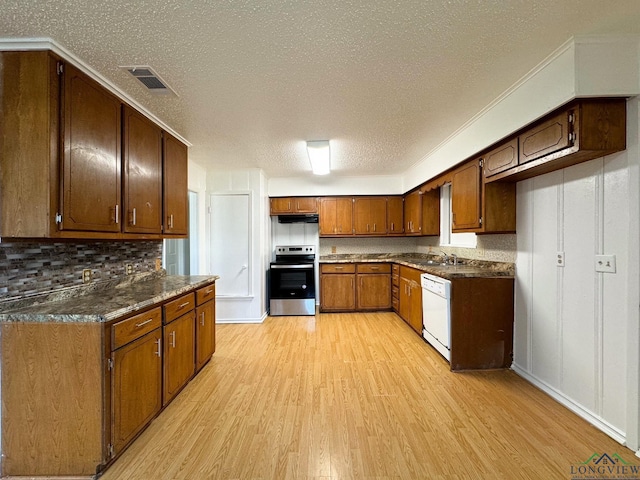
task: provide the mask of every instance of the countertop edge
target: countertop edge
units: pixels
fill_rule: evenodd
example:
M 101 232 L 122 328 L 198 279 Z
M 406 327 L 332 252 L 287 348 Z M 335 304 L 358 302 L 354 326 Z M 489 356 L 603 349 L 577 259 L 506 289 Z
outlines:
M 53 313 L 28 313 L 28 306 L 25 311 L 0 313 L 0 323 L 105 323 L 125 317 L 185 293 L 196 290 L 203 286 L 217 281 L 220 277 L 216 275 L 208 275 L 204 276 L 188 276 L 189 280 L 187 284 L 148 297 L 143 300 L 108 311 L 99 312 L 97 307 L 95 314 Z M 165 276 L 140 282 L 148 285 L 164 283 L 168 280 L 174 280 L 180 276 Z M 126 283 L 108 288 L 115 295 L 119 289 L 126 288 L 130 285 Z M 38 308 L 46 308 L 47 303 L 40 304 Z

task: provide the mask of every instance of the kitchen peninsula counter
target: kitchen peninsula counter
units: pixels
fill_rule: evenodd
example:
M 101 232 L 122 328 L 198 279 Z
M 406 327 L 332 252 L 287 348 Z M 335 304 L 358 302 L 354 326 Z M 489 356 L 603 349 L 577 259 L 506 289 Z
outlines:
M 40 295 L 0 304 L 0 322 L 52 322 L 75 323 L 107 322 L 136 312 L 187 292 L 189 292 L 216 281 L 220 276 L 187 276 L 167 275 L 163 272 L 155 272 L 151 274 L 140 274 L 118 281 L 96 282 L 83 286 L 67 288 L 50 294 Z
M 511 263 L 475 260 L 463 258 L 458 260 L 459 265 L 442 265 L 442 257 L 433 255 L 413 253 L 409 254 L 335 254 L 320 256 L 319 264 L 328 263 L 393 263 L 410 267 L 450 280 L 456 278 L 515 277 L 515 266 Z

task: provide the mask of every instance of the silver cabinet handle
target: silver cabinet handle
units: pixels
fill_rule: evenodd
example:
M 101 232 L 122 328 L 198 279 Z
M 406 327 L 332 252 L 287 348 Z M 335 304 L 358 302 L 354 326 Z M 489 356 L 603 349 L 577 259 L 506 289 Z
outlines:
M 156 352 L 153 353 L 159 357 L 161 357 L 161 340 L 159 337 L 155 342 L 157 346 L 157 348 Z
M 178 310 L 183 308 L 189 305 L 190 303 L 191 302 L 186 302 L 178 306 Z
M 137 328 L 141 327 L 153 321 L 153 318 L 151 318 L 147 320 L 139 323 L 136 323 L 135 326 Z
M 170 214 L 168 220 L 170 230 L 171 229 L 173 229 L 174 221 L 173 216 L 174 218 L 173 214 Z
M 208 289 L 208 291 L 207 289 L 205 293 L 207 294 L 207 295 L 212 293 L 213 291 L 213 289 Z
M 117 203 L 115 206 L 115 224 L 118 224 L 119 222 L 119 206 Z
M 134 206 L 132 213 L 132 225 L 135 226 L 136 224 L 136 209 Z
M 175 348 L 176 344 L 176 334 L 175 330 L 170 333 L 171 339 L 171 344 L 172 348 Z
M 205 324 L 205 312 L 202 312 L 201 315 L 201 325 L 204 326 Z

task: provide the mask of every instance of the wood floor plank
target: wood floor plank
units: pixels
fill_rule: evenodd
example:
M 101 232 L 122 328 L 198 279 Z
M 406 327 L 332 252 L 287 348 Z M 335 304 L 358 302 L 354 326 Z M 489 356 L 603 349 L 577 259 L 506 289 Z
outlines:
M 615 452 L 631 463 L 638 463 L 631 452 L 510 371 L 451 373 L 445 360 L 393 313 L 369 313 L 365 314 L 320 314 L 313 317 L 270 317 L 262 324 L 223 324 L 217 326 L 217 350 L 211 361 L 103 476 L 102 480 L 192 479 L 404 479 L 570 479 L 570 467 L 589 458 L 594 453 Z

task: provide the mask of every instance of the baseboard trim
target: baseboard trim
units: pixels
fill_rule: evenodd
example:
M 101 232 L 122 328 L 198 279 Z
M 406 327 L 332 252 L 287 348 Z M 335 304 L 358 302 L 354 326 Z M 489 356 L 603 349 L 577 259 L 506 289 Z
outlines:
M 513 364 L 511 368 L 517 374 L 534 385 L 573 412 L 621 444 L 626 446 L 626 434 L 597 415 L 574 401 L 561 392 L 517 365 Z

